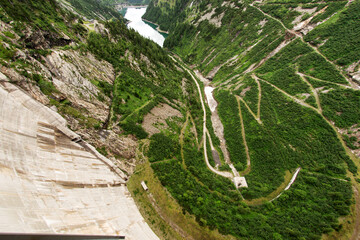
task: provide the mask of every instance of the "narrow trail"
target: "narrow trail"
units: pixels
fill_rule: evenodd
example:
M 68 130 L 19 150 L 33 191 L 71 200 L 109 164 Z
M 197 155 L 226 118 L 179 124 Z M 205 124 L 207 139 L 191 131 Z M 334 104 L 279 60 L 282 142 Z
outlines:
M 331 61 L 324 55 L 318 50 L 318 48 L 305 41 L 302 36 L 300 38 L 302 42 L 306 44 L 310 47 L 318 54 L 323 57 L 326 61 L 335 67 L 335 69 L 337 69 L 342 76 L 348 83 L 350 87 L 354 89 L 358 89 L 358 86 L 354 83 L 345 75 L 343 73 L 342 69 L 337 65 Z
M 278 195 L 283 192 L 286 187 L 290 181 L 293 175 L 290 171 L 287 170 L 285 173 L 284 180 L 279 187 L 272 192 L 267 195 L 268 196 L 260 197 L 255 199 L 247 200 L 244 201 L 247 205 L 252 206 L 258 206 L 270 201 L 271 200 L 275 198 Z
M 290 98 L 297 103 L 303 106 L 311 109 L 315 111 L 321 115 L 322 115 L 320 111 L 316 108 L 302 101 L 286 92 L 273 84 L 263 79 L 259 78 L 254 74 L 252 76 L 255 78 L 268 84 L 279 91 L 285 95 Z
M 195 122 L 191 114 L 189 112 L 189 116 L 194 129 L 194 131 L 197 147 L 198 145 L 198 149 L 200 146 L 199 140 L 198 138 L 198 134 L 196 130 L 195 123 Z
M 312 78 L 314 80 L 327 83 L 332 84 L 339 86 L 343 88 L 350 89 L 352 89 L 352 87 L 350 87 L 350 86 L 338 83 L 336 83 L 325 80 L 320 79 L 306 74 L 300 72 L 298 73 L 305 77 Z
M 149 100 L 147 101 L 141 106 L 137 108 L 130 114 L 124 119 L 121 121 L 124 122 L 129 118 L 130 118 L 136 113 L 137 113 L 151 102 L 153 100 Z
M 347 155 L 352 159 L 356 164 L 359 160 L 351 151 L 346 145 L 340 133 L 337 129 L 335 125 L 326 118 L 325 117 L 320 110 L 302 102 L 298 99 L 294 97 L 270 83 L 264 80 L 259 78 L 254 74 L 253 74 L 256 78 L 267 83 L 285 95 L 290 98 L 297 103 L 303 106 L 310 108 L 320 115 L 328 124 L 333 129 L 336 134 L 338 139 L 342 145 L 345 150 Z M 352 240 L 356 240 L 360 238 L 360 204 L 359 206 L 360 200 L 358 183 L 356 183 L 355 177 L 350 173 L 347 175 L 351 178 L 351 182 L 353 187 L 355 202 L 355 218 L 354 229 L 352 235 L 350 239 Z M 301 74 L 305 77 L 307 75 Z M 351 88 L 348 86 L 346 86 L 346 88 Z M 341 179 L 337 180 L 343 181 L 345 181 Z
M 208 168 L 214 173 L 224 177 L 228 178 L 232 180 L 233 179 L 233 175 L 231 174 L 232 173 L 219 171 L 212 167 L 209 162 L 207 152 L 207 146 L 206 141 L 207 137 L 206 134 L 207 130 L 206 125 L 206 110 L 205 105 L 203 99 L 201 88 L 196 79 L 190 71 L 186 68 L 184 68 L 189 74 L 191 76 L 197 87 L 204 115 L 203 116 L 203 144 L 205 161 Z
M 236 98 L 239 103 L 239 101 L 243 102 L 243 103 L 246 107 L 250 113 L 259 124 L 262 125 L 262 122 L 258 116 L 256 115 L 255 114 L 248 105 L 243 99 L 243 98 L 237 95 L 235 95 Z
M 194 240 L 194 238 L 186 233 L 182 228 L 175 223 L 177 221 L 172 221 L 167 215 L 167 214 L 163 212 L 162 207 L 159 207 L 158 203 L 151 192 L 147 196 L 151 204 L 160 217 L 162 219 L 167 223 L 184 239 Z
M 296 74 L 300 76 L 300 77 L 310 88 L 314 97 L 315 97 L 316 105 L 317 103 L 318 108 L 317 108 L 320 113 L 322 113 L 322 109 L 319 96 L 317 90 L 315 90 L 313 86 L 308 82 L 304 76 L 304 75 L 297 71 Z
M 249 5 L 255 8 L 261 12 L 266 16 L 276 21 L 281 24 L 282 27 L 287 31 L 295 35 L 297 37 L 294 39 L 299 38 L 300 38 L 302 42 L 309 46 L 311 48 L 318 54 L 321 56 L 329 63 L 336 68 L 345 80 L 346 78 L 346 80 L 351 88 L 355 89 L 359 89 L 359 87 L 354 83 L 345 75 L 343 73 L 342 69 L 337 65 L 326 57 L 323 53 L 320 52 L 318 48 L 305 41 L 302 34 L 286 27 L 283 23 L 283 22 L 276 18 L 266 13 L 259 8 L 253 5 L 253 3 L 252 3 Z M 325 20 L 322 24 L 326 22 Z M 331 19 L 330 17 L 327 21 L 330 19 Z
M 207 132 L 206 132 L 209 139 L 210 147 L 212 151 L 215 150 L 216 150 L 214 146 L 213 147 L 213 143 L 209 132 L 207 129 Z
M 261 121 L 260 117 L 261 101 L 262 95 L 262 91 L 260 82 L 256 79 L 255 80 L 258 86 L 258 107 L 257 114 L 257 118 Z
M 189 118 L 189 114 L 190 116 L 189 112 L 187 112 L 186 117 L 185 123 L 184 124 L 181 130 L 180 134 L 179 139 L 181 150 L 182 164 L 185 170 L 186 168 L 187 170 L 187 167 L 185 163 L 184 153 L 183 151 L 184 135 L 186 128 L 188 124 Z
M 241 107 L 240 102 L 238 97 L 237 100 L 239 112 L 239 114 L 241 125 L 242 134 L 243 142 L 245 149 L 247 161 L 247 166 L 245 170 L 241 172 L 241 174 L 242 176 L 248 174 L 251 170 L 251 161 L 249 153 L 249 151 L 246 139 L 245 129 L 242 116 Z
M 284 178 L 284 182 L 275 190 L 271 193 L 266 196 L 250 200 L 245 200 L 245 203 L 251 206 L 256 206 L 261 205 L 267 202 L 271 202 L 275 200 L 280 197 L 283 193 L 289 189 L 295 181 L 301 169 L 299 166 L 292 175 L 290 172 L 291 171 L 286 171 L 285 177 Z
M 355 225 L 353 233 L 350 239 L 351 240 L 356 240 L 360 239 L 360 206 L 359 204 L 355 204 L 355 212 L 356 216 L 355 221 Z M 357 187 L 353 185 L 353 188 L 355 200 L 356 203 L 359 203 L 360 201 L 359 191 Z
M 254 3 L 251 3 L 250 6 L 255 8 L 261 12 L 266 16 L 276 21 L 281 24 L 282 27 L 287 30 L 290 31 L 280 20 L 264 12 L 264 11 L 257 7 L 252 4 Z

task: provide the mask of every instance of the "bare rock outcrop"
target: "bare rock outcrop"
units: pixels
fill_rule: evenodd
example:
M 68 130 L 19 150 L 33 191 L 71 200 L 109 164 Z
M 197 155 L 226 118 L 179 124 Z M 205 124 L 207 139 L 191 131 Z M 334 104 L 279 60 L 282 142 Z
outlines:
M 68 37 L 64 37 L 60 36 L 54 32 L 37 30 L 33 32 L 31 31 L 25 33 L 24 42 L 28 48 L 37 49 L 48 49 L 57 46 L 65 46 L 71 43 L 72 42 Z
M 113 67 L 107 62 L 97 60 L 92 54 L 81 55 L 79 52 L 71 50 L 70 51 L 56 50 L 45 58 L 45 64 L 53 76 L 53 82 L 56 88 L 68 98 L 72 102 L 80 107 L 85 109 L 91 112 L 92 116 L 104 122 L 108 116 L 110 101 L 109 97 L 103 96 L 105 101 L 100 101 L 98 98 L 100 91 L 90 80 L 104 81 L 113 84 L 114 72 Z

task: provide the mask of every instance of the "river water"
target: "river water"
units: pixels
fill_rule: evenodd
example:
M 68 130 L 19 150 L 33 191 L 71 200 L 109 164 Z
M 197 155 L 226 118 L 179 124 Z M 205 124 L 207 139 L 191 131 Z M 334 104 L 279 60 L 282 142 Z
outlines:
M 128 20 L 129 20 L 128 27 L 133 29 L 137 31 L 141 35 L 146 38 L 153 40 L 156 43 L 162 47 L 164 42 L 165 38 L 166 35 L 161 33 L 156 30 L 156 25 L 144 22 L 141 17 L 145 14 L 147 8 L 127 8 L 124 18 Z

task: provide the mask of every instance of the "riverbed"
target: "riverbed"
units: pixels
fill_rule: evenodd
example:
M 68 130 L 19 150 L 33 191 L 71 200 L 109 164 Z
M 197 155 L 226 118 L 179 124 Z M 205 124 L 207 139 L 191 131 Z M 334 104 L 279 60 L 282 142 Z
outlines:
M 225 163 L 230 164 L 231 164 L 228 151 L 226 147 L 226 141 L 224 135 L 224 128 L 216 109 L 218 105 L 213 95 L 214 87 L 210 86 L 210 81 L 208 80 L 204 77 L 202 75 L 199 71 L 196 70 L 194 71 L 197 76 L 203 83 L 205 85 L 204 90 L 206 99 L 211 112 L 211 120 L 215 135 L 219 138 L 220 142 L 220 147 L 224 157 Z

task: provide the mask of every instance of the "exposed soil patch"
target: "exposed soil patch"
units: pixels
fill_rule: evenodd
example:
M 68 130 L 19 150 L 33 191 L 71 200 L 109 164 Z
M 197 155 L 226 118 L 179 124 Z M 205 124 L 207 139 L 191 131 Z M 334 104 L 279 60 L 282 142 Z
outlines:
M 250 89 L 251 91 L 251 86 L 246 87 L 248 88 L 243 89 L 241 93 L 240 94 L 241 97 L 245 97 L 247 91 L 248 92 Z
M 201 63 L 204 63 L 212 54 L 216 49 L 214 48 L 203 60 Z
M 299 6 L 294 9 L 294 10 L 301 13 L 301 14 L 294 19 L 294 21 L 292 21 L 292 24 L 298 24 L 301 20 L 305 14 L 309 14 L 311 15 L 316 11 L 317 7 L 311 8 L 304 8 L 304 9 L 300 6 Z
M 308 93 L 303 93 L 301 94 L 297 94 L 296 97 L 304 101 L 305 101 L 312 95 Z
M 219 155 L 217 151 L 216 150 L 212 150 L 212 154 L 215 164 L 216 165 L 221 166 L 221 163 Z
M 143 119 L 142 127 L 151 135 L 158 133 L 163 129 L 167 128 L 168 126 L 166 122 L 166 119 L 174 117 L 183 117 L 181 113 L 181 112 L 176 109 L 173 108 L 167 104 L 162 103 L 152 109 L 148 114 L 144 116 L 144 121 Z
M 217 27 L 221 27 L 221 21 L 225 14 L 225 12 L 223 12 L 220 14 L 214 17 L 214 18 L 212 17 L 215 13 L 216 8 L 213 8 L 211 12 L 204 14 L 200 19 L 196 25 L 205 20 L 208 20 L 209 22 Z
M 263 20 L 259 22 L 259 25 L 262 29 L 268 21 L 265 17 Z
M 360 125 L 356 124 L 347 129 L 337 129 L 339 133 L 346 137 L 346 135 L 349 139 L 349 144 L 348 144 L 351 151 L 355 156 L 360 157 Z

